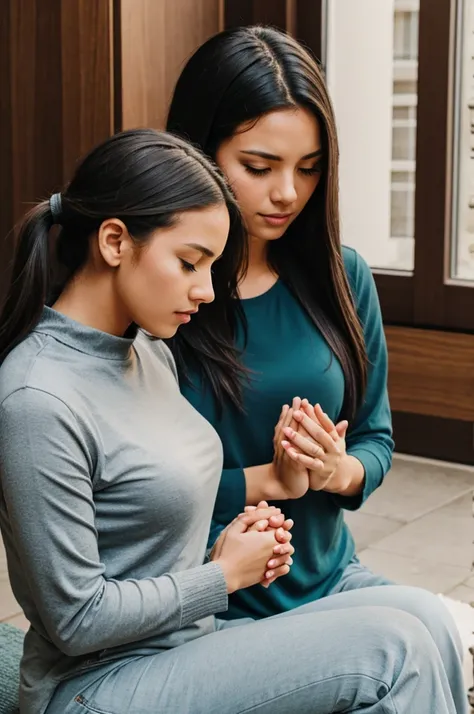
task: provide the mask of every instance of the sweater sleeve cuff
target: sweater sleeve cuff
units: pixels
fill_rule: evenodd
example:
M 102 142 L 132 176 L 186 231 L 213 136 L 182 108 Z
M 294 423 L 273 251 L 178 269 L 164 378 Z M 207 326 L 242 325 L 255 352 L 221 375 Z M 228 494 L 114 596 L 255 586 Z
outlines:
M 354 511 L 360 508 L 381 483 L 385 472 L 383 466 L 377 456 L 367 449 L 355 447 L 347 450 L 348 454 L 358 459 L 362 464 L 364 468 L 364 479 L 362 492 L 354 496 L 344 496 L 335 494 L 334 499 L 338 506 L 347 510 Z
M 177 587 L 180 596 L 181 606 L 181 627 L 191 624 L 207 616 L 226 611 L 228 606 L 227 584 L 222 569 L 217 563 L 209 562 L 204 565 L 191 569 L 170 575 Z
M 239 513 L 244 511 L 246 500 L 246 483 L 244 471 L 242 468 L 223 469 L 214 510 L 213 519 L 218 522 L 226 525 L 232 521 Z

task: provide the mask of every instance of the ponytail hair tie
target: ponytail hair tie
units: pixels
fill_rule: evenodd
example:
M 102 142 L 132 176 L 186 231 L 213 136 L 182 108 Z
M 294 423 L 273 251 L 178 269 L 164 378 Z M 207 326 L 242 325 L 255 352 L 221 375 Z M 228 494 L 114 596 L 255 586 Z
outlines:
M 53 220 L 53 224 L 61 224 L 60 218 L 61 220 L 62 208 L 62 201 L 60 193 L 56 193 L 51 196 L 49 200 L 50 208 Z

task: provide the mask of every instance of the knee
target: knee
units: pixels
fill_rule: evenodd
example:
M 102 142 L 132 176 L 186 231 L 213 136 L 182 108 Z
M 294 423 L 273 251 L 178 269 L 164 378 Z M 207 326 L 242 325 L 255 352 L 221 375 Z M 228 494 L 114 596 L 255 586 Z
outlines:
M 417 587 L 407 586 L 392 586 L 392 596 L 390 599 L 390 606 L 402 610 L 416 618 L 423 623 L 433 637 L 439 642 L 439 637 L 448 635 L 455 644 L 458 650 L 462 650 L 460 638 L 456 625 L 450 613 L 441 599 L 436 595 L 426 590 Z
M 390 599 L 390 606 L 404 611 L 416 617 L 426 624 L 432 621 L 435 623 L 443 621 L 450 618 L 449 612 L 438 596 L 426 590 L 417 587 L 401 586 L 389 586 L 392 591 Z
M 420 618 L 404 610 L 393 607 L 382 606 L 380 607 L 372 607 L 363 613 L 363 618 L 358 623 L 363 633 L 363 639 L 370 650 L 375 651 L 382 649 L 387 657 L 395 662 L 407 657 L 417 659 L 429 659 L 437 656 L 437 648 L 430 633 Z M 355 628 L 354 633 L 356 638 L 358 628 Z M 362 615 L 362 609 L 358 613 Z

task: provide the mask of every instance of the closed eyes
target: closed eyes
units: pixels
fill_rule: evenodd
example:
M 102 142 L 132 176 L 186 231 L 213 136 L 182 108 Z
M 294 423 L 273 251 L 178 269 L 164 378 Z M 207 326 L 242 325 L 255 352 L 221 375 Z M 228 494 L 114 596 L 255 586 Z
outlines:
M 244 164 L 244 167 L 247 172 L 254 176 L 263 176 L 267 174 L 271 171 L 271 167 L 261 168 L 256 168 L 246 164 Z M 297 169 L 301 174 L 305 176 L 312 176 L 321 173 L 323 164 L 319 163 L 315 166 L 310 168 L 303 168 Z
M 192 264 L 182 259 L 180 259 L 181 262 L 184 270 L 188 272 L 196 272 L 196 267 Z

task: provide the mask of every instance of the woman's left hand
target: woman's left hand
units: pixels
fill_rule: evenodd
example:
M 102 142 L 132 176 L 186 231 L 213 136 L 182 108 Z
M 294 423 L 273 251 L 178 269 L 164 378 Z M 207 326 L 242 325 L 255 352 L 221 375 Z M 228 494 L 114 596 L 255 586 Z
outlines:
M 252 520 L 252 524 L 248 526 L 248 530 L 274 530 L 277 544 L 274 548 L 274 555 L 267 565 L 268 570 L 260 584 L 267 588 L 278 578 L 288 574 L 290 568 L 293 563 L 292 555 L 294 554 L 294 548 L 291 544 L 291 540 L 292 536 L 290 531 L 294 524 L 293 519 L 285 519 L 284 514 L 279 513 L 268 517 L 268 519 L 259 520 L 254 522 L 255 516 L 261 514 L 268 515 L 264 512 L 269 508 L 268 502 L 262 501 L 256 506 L 249 506 L 245 507 L 245 513 L 239 514 L 239 517 L 245 520 L 248 515 Z
M 349 485 L 349 481 L 343 470 L 339 468 L 346 455 L 345 437 L 348 425 L 348 421 L 343 421 L 335 425 L 317 404 L 315 408 L 305 399 L 302 404 L 302 408 L 294 413 L 294 419 L 300 424 L 297 431 L 286 427 L 284 433 L 288 441 L 283 441 L 282 445 L 289 457 L 307 467 L 310 474 L 310 489 L 315 490 L 323 490 L 334 493 L 344 492 Z

